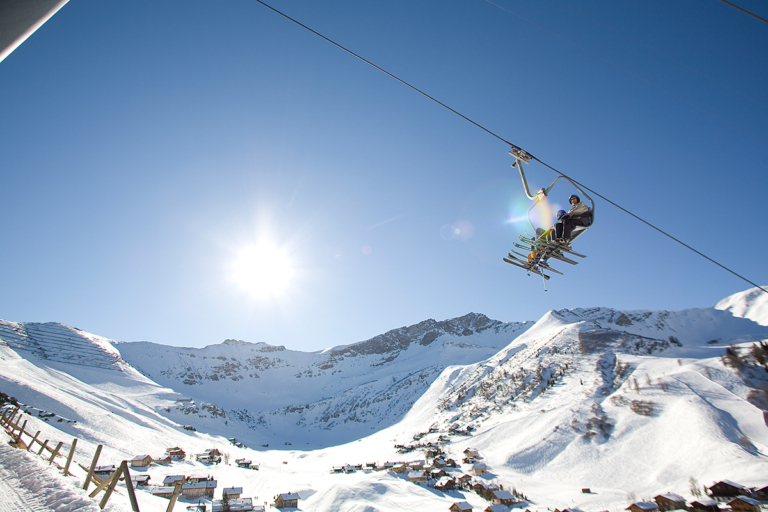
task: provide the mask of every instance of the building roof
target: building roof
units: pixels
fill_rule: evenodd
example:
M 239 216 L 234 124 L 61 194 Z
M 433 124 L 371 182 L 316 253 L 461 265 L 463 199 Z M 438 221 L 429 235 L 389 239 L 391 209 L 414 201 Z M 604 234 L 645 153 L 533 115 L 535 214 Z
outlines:
M 711 499 L 701 499 L 691 503 L 691 505 L 698 504 L 702 506 L 708 507 L 713 506 L 718 506 L 719 502 L 717 500 Z
M 760 506 L 761 502 L 755 499 L 748 497 L 744 496 L 740 496 L 729 502 L 729 506 L 730 505 L 735 501 L 741 501 L 748 504 Z
M 473 465 L 473 469 L 486 469 L 486 464 L 484 463 L 476 463 Z
M 493 492 L 493 494 L 497 499 L 513 499 L 513 495 L 509 491 L 503 490 L 497 490 Z
M 281 498 L 285 501 L 288 500 L 296 500 L 301 499 L 298 493 L 280 493 L 279 496 Z
M 497 504 L 495 505 L 491 505 L 486 508 L 485 511 L 492 512 L 509 512 L 509 508 L 505 505 L 501 504 Z
M 252 502 L 252 498 L 241 498 L 237 499 L 229 499 L 229 507 L 232 512 L 243 511 L 247 511 L 254 510 Z M 212 512 L 218 512 L 223 510 L 223 500 L 212 500 Z
M 233 487 L 231 488 L 224 488 L 223 490 L 223 494 L 242 494 L 244 488 L 240 487 Z
M 182 489 L 188 489 L 211 488 L 217 488 L 217 480 L 206 480 L 194 483 L 187 483 L 183 484 Z
M 667 493 L 665 494 L 659 495 L 654 498 L 655 499 L 659 498 L 663 498 L 676 502 L 684 502 L 685 500 L 683 497 L 674 493 Z
M 456 506 L 459 510 L 464 511 L 472 511 L 472 507 L 468 502 L 464 501 L 460 502 L 457 502 L 452 505 Z
M 150 458 L 151 460 L 151 456 L 144 454 L 146 455 L 139 455 L 134 457 L 131 461 L 142 461 L 146 459 L 146 458 Z
M 166 476 L 162 483 L 167 484 L 174 483 L 177 481 L 182 480 L 186 477 L 183 475 L 168 475 L 170 476 Z
M 637 502 L 632 504 L 632 506 L 636 506 L 637 507 L 643 510 L 649 511 L 654 510 L 658 510 L 658 506 L 654 503 L 644 502 Z M 626 508 L 628 510 L 631 506 Z
M 741 489 L 747 489 L 747 487 L 746 487 L 741 484 L 725 479 L 714 484 L 709 488 L 713 487 L 719 483 L 727 484 L 728 485 Z

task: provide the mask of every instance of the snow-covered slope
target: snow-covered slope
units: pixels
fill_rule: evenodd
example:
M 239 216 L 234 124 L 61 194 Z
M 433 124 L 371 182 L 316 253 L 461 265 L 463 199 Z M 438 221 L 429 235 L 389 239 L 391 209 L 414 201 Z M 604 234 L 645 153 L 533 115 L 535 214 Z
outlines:
M 551 311 L 533 325 L 505 334 L 504 325 L 467 319 L 467 334 L 456 320 L 439 333 L 436 322 L 393 331 L 367 342 L 309 354 L 232 341 L 196 351 L 141 343 L 115 344 L 127 361 L 130 350 L 151 347 L 143 375 L 116 356 L 110 368 L 86 366 L 76 359 L 38 357 L 37 352 L 0 343 L 0 390 L 31 406 L 57 414 L 47 421 L 30 410 L 28 431 L 42 430 L 42 437 L 66 441 L 78 437 L 77 462 L 89 461 L 97 443 L 105 444 L 104 465 L 147 452 L 154 457 L 176 444 L 193 453 L 217 446 L 230 460 L 215 467 L 192 461 L 134 471 L 151 475 L 153 483 L 170 474 L 210 474 L 219 481 L 217 499 L 223 486 L 242 486 L 245 495 L 262 504 L 282 492 L 299 492 L 301 510 L 445 512 L 453 502 L 466 501 L 481 511 L 491 503 L 468 490 L 442 491 L 408 482 L 407 474 L 382 471 L 331 474 L 334 465 L 426 459 L 424 444 L 431 442 L 460 464 L 449 475 L 471 473 L 473 463 L 462 463 L 465 449 L 474 448 L 489 471 L 472 479 L 516 489 L 530 498 L 523 506 L 534 511 L 577 506 L 587 511 L 622 510 L 634 499 L 649 499 L 660 493 L 675 492 L 691 500 L 690 478 L 707 487 L 722 478 L 759 488 L 768 485 L 768 431 L 762 411 L 768 407 L 761 386 L 768 384 L 765 371 L 768 327 L 731 313 L 746 311 L 755 300 L 747 295 L 731 299 L 727 310 L 711 308 L 676 311 L 620 311 L 604 308 Z M 355 400 L 355 393 L 385 388 L 393 373 L 413 374 L 420 358 L 432 365 L 448 364 L 422 388 L 408 386 L 403 396 L 416 402 L 384 428 L 374 424 L 378 401 L 359 409 L 371 412 L 371 434 L 343 444 L 310 450 L 328 440 L 318 425 L 296 425 L 292 431 L 271 412 L 297 402 L 304 392 L 310 405 L 323 403 L 322 385 L 334 390 L 337 403 Z M 189 396 L 193 390 L 214 389 L 223 394 L 228 388 L 209 385 L 249 384 L 232 388 L 233 396 L 210 398 L 235 409 L 238 396 L 250 405 L 254 394 L 264 399 L 271 418 L 253 429 L 226 410 L 198 404 L 198 414 L 185 414 L 170 386 Z M 235 448 L 224 437 L 241 437 L 239 432 L 281 439 L 280 448 Z M 164 511 L 168 501 L 140 492 L 141 511 Z M 178 375 L 185 357 L 197 384 L 181 384 Z M 259 472 L 234 467 L 233 460 L 242 456 L 260 464 Z M 0 466 L 23 462 L 0 449 Z M 198 432 L 186 432 L 180 424 L 197 420 Z M 489 355 L 469 362 L 471 351 L 487 351 Z M 253 385 L 268 381 L 278 383 L 266 391 Z M 227 375 L 221 357 L 238 368 Z M 341 421 L 330 427 L 351 437 Z M 156 373 L 164 380 L 160 385 L 145 375 Z M 100 347 L 105 340 L 82 334 Z M 203 432 L 209 425 L 225 436 Z M 247 360 L 261 357 L 262 369 Z M 169 375 L 163 375 L 163 360 L 170 364 Z
M 768 325 L 768 293 L 758 288 L 753 288 L 748 290 L 734 294 L 720 301 L 715 307 L 716 309 L 730 311 L 734 316 L 746 318 L 750 319 L 762 325 Z M 763 289 L 768 289 L 768 286 L 764 286 Z
M 530 327 L 534 322 L 507 323 L 491 320 L 483 315 L 471 313 L 462 317 L 442 321 L 428 320 L 412 326 L 395 329 L 366 341 L 311 353 L 289 350 L 284 347 L 233 340 L 199 349 L 167 346 L 147 342 L 115 343 L 122 357 L 145 375 L 194 399 L 198 404 L 172 410 L 178 420 L 211 432 L 222 433 L 233 432 L 235 424 L 248 428 L 236 432 L 247 444 L 292 443 L 312 432 L 313 448 L 349 442 L 396 423 L 448 365 L 475 363 L 490 357 Z

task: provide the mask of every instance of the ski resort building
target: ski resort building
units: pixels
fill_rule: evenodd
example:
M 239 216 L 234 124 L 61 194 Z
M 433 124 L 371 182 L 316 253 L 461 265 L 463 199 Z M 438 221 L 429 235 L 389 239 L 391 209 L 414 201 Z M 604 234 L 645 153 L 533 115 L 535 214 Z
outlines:
M 464 501 L 452 504 L 449 508 L 449 512 L 472 512 L 473 508 L 468 502 Z
M 181 495 L 186 498 L 192 498 L 207 497 L 212 499 L 217 485 L 217 480 L 204 480 L 199 482 L 189 483 L 189 482 L 182 485 Z
M 733 497 L 741 495 L 746 495 L 750 494 L 750 489 L 738 483 L 728 480 L 723 480 L 713 484 L 708 490 L 711 497 Z
M 645 502 L 636 502 L 631 505 L 625 509 L 631 512 L 658 512 L 659 509 L 655 503 Z
M 130 460 L 130 467 L 146 467 L 150 465 L 153 461 L 152 457 L 148 455 L 139 455 Z
M 654 499 L 660 511 L 667 511 L 681 509 L 686 509 L 686 504 L 685 500 L 682 496 L 672 493 L 668 493 L 663 495 L 657 495 Z
M 755 499 L 748 497 L 744 496 L 740 496 L 732 500 L 728 504 L 731 508 L 733 512 L 761 512 L 761 502 Z
M 222 491 L 222 496 L 227 496 L 231 499 L 239 499 L 243 492 L 243 487 L 232 487 L 230 488 L 224 488 Z
M 690 510 L 696 512 L 719 512 L 719 502 L 715 500 L 711 499 L 700 499 L 702 500 L 695 501 L 690 504 Z
M 277 508 L 298 508 L 298 501 L 300 498 L 299 494 L 295 493 L 281 493 L 276 497 L 274 505 Z

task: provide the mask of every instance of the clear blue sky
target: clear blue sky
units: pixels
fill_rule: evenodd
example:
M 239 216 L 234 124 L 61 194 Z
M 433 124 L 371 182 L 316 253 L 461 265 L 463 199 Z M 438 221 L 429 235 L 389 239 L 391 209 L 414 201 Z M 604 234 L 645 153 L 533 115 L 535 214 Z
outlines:
M 501 261 L 526 225 L 507 221 L 528 208 L 506 144 L 254 1 L 202 2 L 72 1 L 0 64 L 0 229 L 2 233 L 0 318 L 15 321 L 56 321 L 116 339 L 202 347 L 231 337 L 309 351 L 359 341 L 403 325 L 479 312 L 503 321 L 536 320 L 552 308 L 603 306 L 627 309 L 678 309 L 709 306 L 749 285 L 599 200 L 596 225 L 574 246 L 589 258 L 552 279 L 545 294 L 541 280 Z M 270 0 L 273 6 L 370 60 L 757 283 L 768 284 L 766 220 L 768 181 L 768 25 L 715 0 L 582 1 L 454 0 L 441 2 L 334 0 Z M 294 274 L 279 297 L 256 298 L 233 277 L 233 263 L 244 248 L 266 239 L 281 249 Z M 533 188 L 548 185 L 556 175 L 537 163 L 526 167 Z M 768 18 L 764 2 L 740 0 L 738 4 Z M 572 190 L 564 184 L 553 190 L 553 200 L 564 204 Z M 465 228 L 461 236 L 446 241 L 447 226 Z

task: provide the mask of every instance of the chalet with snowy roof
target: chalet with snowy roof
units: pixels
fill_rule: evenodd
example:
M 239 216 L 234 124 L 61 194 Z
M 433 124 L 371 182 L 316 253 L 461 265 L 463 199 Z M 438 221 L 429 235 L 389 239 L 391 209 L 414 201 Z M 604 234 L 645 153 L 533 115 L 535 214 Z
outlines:
M 474 475 L 481 475 L 486 473 L 487 472 L 487 468 L 486 464 L 482 463 L 475 463 L 473 466 L 472 471 Z
M 169 499 L 172 497 L 174 491 L 174 487 L 162 486 L 164 487 L 155 487 L 150 490 L 151 494 L 155 496 L 164 498 Z
M 436 468 L 442 468 L 447 466 L 447 464 L 445 460 L 439 457 L 434 459 L 433 460 L 431 466 L 431 467 Z
M 139 455 L 130 460 L 130 467 L 146 467 L 150 465 L 153 460 L 151 456 L 147 455 Z
M 255 508 L 252 502 L 252 498 L 229 499 L 229 510 L 232 512 L 251 512 L 255 510 Z M 224 506 L 223 500 L 212 500 L 212 512 L 223 512 Z M 259 508 L 263 512 L 263 506 Z
M 164 456 L 156 458 L 151 462 L 162 465 L 167 465 L 171 464 L 172 460 L 172 459 L 169 455 L 165 454 Z
M 116 465 L 108 465 L 106 466 L 97 466 L 94 470 L 94 474 L 99 477 L 103 479 L 109 476 L 116 471 Z
M 241 458 L 243 459 L 236 459 L 235 462 L 238 467 L 243 468 L 250 469 L 252 464 L 252 460 Z
M 484 512 L 509 512 L 510 509 L 505 505 L 501 504 L 493 504 L 484 509 Z
M 491 497 L 494 504 L 512 505 L 515 501 L 514 497 L 509 491 L 503 490 L 497 490 L 492 492 Z
M 298 508 L 298 501 L 300 498 L 299 494 L 295 493 L 280 493 L 276 498 L 274 504 L 275 508 Z
M 145 487 L 149 485 L 150 475 L 143 474 L 141 475 L 132 475 L 131 480 L 135 487 Z
M 166 450 L 166 453 L 170 456 L 172 460 L 183 460 L 186 458 L 186 454 L 184 450 L 179 447 L 171 447 Z
M 682 496 L 672 493 L 669 493 L 655 496 L 654 499 L 660 511 L 668 511 L 687 508 L 685 500 Z
M 625 509 L 631 512 L 658 512 L 658 508 L 655 503 L 645 502 L 636 502 L 631 505 Z
M 455 468 L 457 467 L 457 464 L 455 460 L 451 458 L 449 458 L 446 460 L 446 464 L 448 467 Z
M 467 474 L 463 474 L 457 478 L 457 483 L 458 483 L 460 487 L 465 488 L 470 484 L 472 479 L 471 475 Z
M 233 487 L 229 488 L 224 488 L 222 491 L 222 496 L 227 496 L 231 499 L 237 499 L 241 496 L 243 491 L 242 487 Z
M 409 465 L 410 469 L 418 471 L 419 470 L 423 470 L 424 468 L 425 461 L 423 460 L 417 460 L 409 463 Z
M 443 469 L 434 469 L 429 472 L 429 477 L 432 479 L 436 480 L 447 475 L 447 472 Z
M 192 483 L 188 482 L 182 485 L 181 495 L 186 498 L 194 498 L 207 497 L 212 499 L 217 485 L 217 480 L 205 480 Z
M 369 462 L 364 464 L 366 468 L 374 469 L 377 467 L 377 463 L 375 462 Z
M 163 481 L 163 486 L 168 486 L 172 487 L 175 486 L 175 485 L 177 481 L 181 481 L 182 483 L 186 480 L 184 475 L 170 475 L 165 477 Z
M 742 495 L 746 495 L 750 493 L 750 489 L 738 483 L 728 480 L 722 480 L 712 485 L 708 490 L 709 495 L 713 497 L 732 497 Z
M 449 512 L 472 512 L 473 508 L 468 502 L 464 501 L 452 504 L 449 508 Z
M 213 477 L 209 475 L 208 476 L 194 475 L 193 475 L 186 478 L 186 483 L 197 483 L 205 481 L 212 481 Z
M 408 464 L 404 463 L 399 463 L 401 464 L 395 465 L 391 470 L 397 473 L 403 473 L 409 471 L 410 468 Z
M 719 512 L 719 502 L 715 500 L 711 499 L 700 499 L 702 500 L 695 501 L 690 504 L 690 510 L 694 512 Z
M 727 503 L 731 508 L 733 512 L 760 512 L 761 506 L 761 502 L 755 499 L 748 497 L 744 496 L 740 496 Z
M 237 498 L 239 499 L 229 500 L 229 510 L 232 512 L 251 512 L 255 510 L 253 503 L 253 498 Z M 224 508 L 224 500 L 213 500 L 211 503 L 211 510 L 214 512 L 223 512 Z M 264 510 L 263 506 L 259 510 Z
M 766 501 L 768 500 L 768 486 L 765 486 L 765 487 L 758 489 L 755 490 L 755 496 L 756 498 L 761 500 Z
M 415 483 L 419 484 L 427 482 L 426 481 L 426 477 L 423 471 L 414 471 L 408 473 L 408 478 L 411 483 Z
M 439 491 L 444 492 L 449 491 L 455 489 L 456 483 L 454 479 L 448 476 L 442 476 L 435 482 L 434 488 Z

